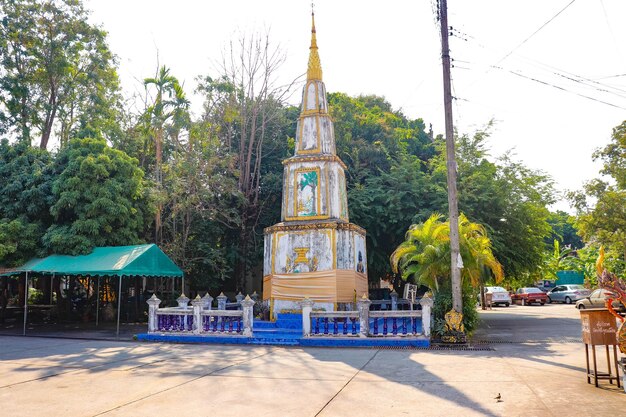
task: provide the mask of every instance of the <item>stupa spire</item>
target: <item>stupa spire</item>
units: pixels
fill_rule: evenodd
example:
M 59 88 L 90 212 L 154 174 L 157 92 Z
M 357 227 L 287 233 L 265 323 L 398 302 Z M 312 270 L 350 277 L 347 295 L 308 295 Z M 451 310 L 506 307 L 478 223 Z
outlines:
M 322 80 L 322 71 L 321 64 L 318 52 L 318 49 L 316 37 L 316 29 L 315 27 L 314 12 L 312 8 L 312 19 L 311 40 L 310 51 L 307 74 L 307 80 Z

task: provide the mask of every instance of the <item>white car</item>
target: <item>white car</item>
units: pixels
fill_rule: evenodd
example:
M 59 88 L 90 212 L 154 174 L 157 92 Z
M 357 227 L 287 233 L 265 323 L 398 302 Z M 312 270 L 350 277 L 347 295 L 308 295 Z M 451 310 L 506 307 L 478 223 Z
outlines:
M 512 302 L 510 295 L 508 291 L 502 287 L 496 286 L 489 286 L 484 288 L 485 294 L 491 294 L 492 298 L 491 305 L 504 305 L 508 308 Z

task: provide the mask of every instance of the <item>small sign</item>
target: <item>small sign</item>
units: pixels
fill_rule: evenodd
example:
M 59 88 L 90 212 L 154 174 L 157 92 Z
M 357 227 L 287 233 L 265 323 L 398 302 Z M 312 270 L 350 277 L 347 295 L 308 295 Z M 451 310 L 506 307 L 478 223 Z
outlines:
M 617 345 L 617 337 L 616 335 L 617 329 L 615 317 L 607 310 L 601 309 L 596 310 L 580 310 L 581 318 L 582 333 L 583 343 L 590 345 Z

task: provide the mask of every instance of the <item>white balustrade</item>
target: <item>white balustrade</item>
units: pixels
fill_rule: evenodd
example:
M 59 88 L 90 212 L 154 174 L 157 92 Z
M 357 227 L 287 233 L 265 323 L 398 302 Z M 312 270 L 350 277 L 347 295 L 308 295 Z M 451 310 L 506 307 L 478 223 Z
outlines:
M 201 299 L 199 295 L 191 302 L 192 306 L 188 306 L 190 300 L 183 295 L 177 299 L 178 307 L 158 308 L 161 301 L 154 294 L 147 302 L 149 306 L 148 319 L 148 333 L 189 334 L 203 335 L 208 334 L 231 335 L 241 335 L 252 338 L 253 320 L 253 309 L 254 301 L 248 296 L 240 303 L 242 310 L 226 310 L 226 296 L 222 294 L 218 298 L 218 310 L 211 310 L 211 304 L 212 298 L 207 295 Z
M 423 297 L 420 303 L 422 310 L 369 311 L 371 301 L 364 296 L 357 303 L 358 311 L 342 311 L 318 312 L 312 311 L 315 303 L 309 299 L 305 299 L 301 303 L 303 315 L 303 333 L 304 337 L 315 336 L 327 337 L 331 336 L 350 337 L 411 337 L 422 336 L 429 337 L 431 332 L 431 315 L 433 300 L 429 297 Z

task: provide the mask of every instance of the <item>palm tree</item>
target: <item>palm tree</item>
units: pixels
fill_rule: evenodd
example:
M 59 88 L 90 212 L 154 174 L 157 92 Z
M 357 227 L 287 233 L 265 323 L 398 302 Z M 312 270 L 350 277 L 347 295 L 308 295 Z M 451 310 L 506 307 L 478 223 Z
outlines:
M 144 85 L 147 91 L 149 86 L 154 85 L 156 92 L 153 104 L 147 107 L 145 114 L 145 118 L 149 123 L 151 132 L 155 142 L 155 180 L 160 190 L 161 189 L 162 179 L 163 139 L 167 121 L 171 119 L 175 120 L 173 126 L 168 127 L 174 131 L 175 139 L 178 139 L 178 133 L 181 127 L 180 123 L 187 119 L 185 115 L 189 106 L 189 102 L 186 97 L 184 91 L 177 78 L 170 74 L 170 70 L 166 66 L 161 66 L 156 77 L 144 79 Z M 160 244 L 162 235 L 161 215 L 162 211 L 162 203 L 160 197 L 157 206 L 157 212 L 155 216 L 155 243 Z
M 437 292 L 440 285 L 450 277 L 450 256 L 449 223 L 441 221 L 442 216 L 434 213 L 426 222 L 411 226 L 406 234 L 405 241 L 398 246 L 391 256 L 392 269 L 396 274 L 401 270 L 403 280 L 411 279 L 417 283 L 426 286 Z M 503 268 L 493 255 L 490 241 L 483 226 L 479 224 L 470 222 L 463 213 L 459 217 L 460 253 L 463 264 L 461 275 L 463 280 L 476 287 L 486 274 L 493 274 L 497 283 L 503 279 Z

